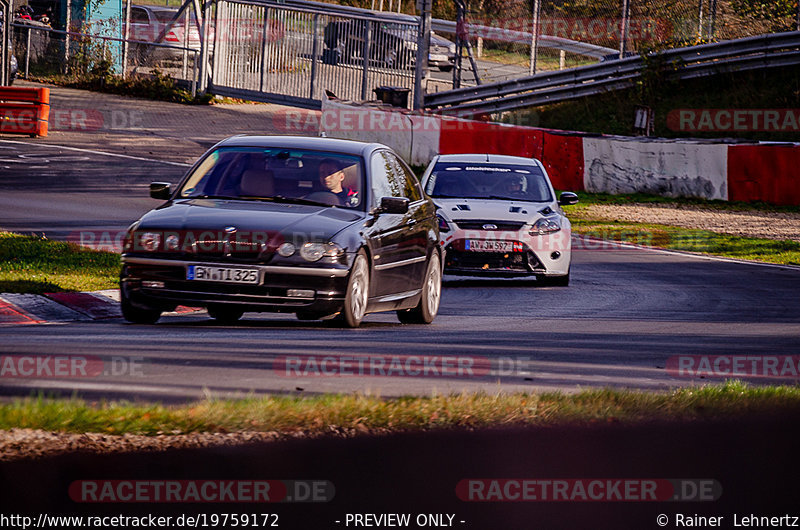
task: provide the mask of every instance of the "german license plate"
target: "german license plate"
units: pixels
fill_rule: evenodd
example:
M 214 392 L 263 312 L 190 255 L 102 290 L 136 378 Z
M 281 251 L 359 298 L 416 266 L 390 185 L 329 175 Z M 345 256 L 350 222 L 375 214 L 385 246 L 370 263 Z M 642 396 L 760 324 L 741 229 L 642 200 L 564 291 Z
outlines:
M 504 253 L 509 252 L 521 252 L 523 249 L 522 243 L 518 242 L 510 241 L 484 240 L 465 240 L 465 251 L 486 252 L 500 252 Z
M 251 284 L 259 284 L 259 273 L 258 269 L 239 268 L 229 267 L 218 267 L 195 265 L 189 265 L 187 269 L 186 280 L 206 281 L 230 283 Z

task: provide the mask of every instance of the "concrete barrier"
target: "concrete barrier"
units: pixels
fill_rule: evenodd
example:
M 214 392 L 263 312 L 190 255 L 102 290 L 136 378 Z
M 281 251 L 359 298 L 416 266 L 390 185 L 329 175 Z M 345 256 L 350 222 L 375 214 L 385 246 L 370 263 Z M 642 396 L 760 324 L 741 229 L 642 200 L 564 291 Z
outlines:
M 800 146 L 794 145 L 731 145 L 728 150 L 728 175 L 729 199 L 737 201 L 762 201 L 780 205 L 800 205 Z
M 321 129 L 327 136 L 383 143 L 393 148 L 411 165 L 425 166 L 436 154 L 477 153 L 501 154 L 541 159 L 546 168 L 555 188 L 563 190 L 601 192 L 613 194 L 644 193 L 673 197 L 693 197 L 718 200 L 761 201 L 784 205 L 800 205 L 800 145 L 742 144 L 717 141 L 605 136 L 413 113 L 404 110 L 355 105 L 335 100 L 324 100 Z
M 671 197 L 692 197 L 727 200 L 727 145 L 663 140 L 638 140 L 634 138 L 583 138 L 584 176 L 585 191 L 620 194 L 640 192 Z

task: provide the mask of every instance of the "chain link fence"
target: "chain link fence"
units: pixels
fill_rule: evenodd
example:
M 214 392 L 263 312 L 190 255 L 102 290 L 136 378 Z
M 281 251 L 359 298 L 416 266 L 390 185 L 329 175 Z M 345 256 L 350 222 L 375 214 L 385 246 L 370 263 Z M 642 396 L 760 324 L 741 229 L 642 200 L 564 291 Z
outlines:
M 190 88 L 200 84 L 201 71 L 210 74 L 211 86 L 232 96 L 256 99 L 267 93 L 285 96 L 285 101 L 319 101 L 326 90 L 348 99 L 372 99 L 375 88 L 388 85 L 412 90 L 416 55 L 416 23 L 411 19 L 370 18 L 365 14 L 347 15 L 314 7 L 282 3 L 269 5 L 242 0 L 209 1 L 208 63 L 201 69 L 199 28 L 190 7 L 179 20 L 172 21 L 179 9 L 166 0 L 151 0 L 159 5 L 136 4 L 117 21 L 70 26 L 70 32 L 31 20 L 14 19 L 12 41 L 20 76 L 167 76 Z M 535 72 L 558 70 L 610 60 L 631 54 L 782 31 L 800 30 L 800 8 L 797 0 L 484 0 L 470 0 L 465 5 L 466 21 L 457 21 L 457 0 L 434 0 L 430 62 L 438 58 L 423 87 L 430 93 L 462 86 L 519 78 Z M 413 2 L 346 1 L 367 9 L 387 8 L 417 15 Z M 456 49 L 462 49 L 464 60 L 455 61 Z
M 58 29 L 58 23 L 48 24 L 17 17 L 12 25 L 11 49 L 19 64 L 19 76 L 25 78 L 61 77 L 77 81 L 101 82 L 113 76 L 128 78 L 137 76 L 169 78 L 185 88 L 196 91 L 200 45 L 199 33 L 193 17 L 184 16 L 171 22 L 178 9 L 152 6 L 132 6 L 130 18 L 121 20 L 111 19 L 82 24 L 72 23 L 69 31 Z M 129 38 L 123 38 L 127 31 Z
M 681 0 L 471 0 L 468 5 L 465 29 L 461 35 L 469 41 L 481 82 L 501 81 L 532 73 L 580 66 L 632 54 L 776 32 L 800 30 L 800 7 L 797 0 Z M 434 17 L 455 17 L 455 11 L 449 5 L 452 1 L 434 2 Z M 466 60 L 461 85 L 476 84 L 475 76 Z M 460 36 L 454 27 L 452 32 L 443 34 L 454 41 Z

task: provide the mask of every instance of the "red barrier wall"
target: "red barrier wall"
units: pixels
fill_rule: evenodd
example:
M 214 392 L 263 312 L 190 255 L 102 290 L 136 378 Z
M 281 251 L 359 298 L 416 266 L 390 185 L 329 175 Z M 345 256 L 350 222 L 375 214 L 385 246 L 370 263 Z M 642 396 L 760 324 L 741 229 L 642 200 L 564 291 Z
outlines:
M 541 159 L 544 164 L 554 188 L 569 191 L 584 191 L 583 176 L 584 171 L 583 138 L 577 135 L 565 135 L 545 132 Z
M 728 149 L 728 199 L 734 201 L 763 201 L 781 205 L 800 205 L 800 146 L 754 145 L 731 145 Z
M 539 158 L 541 154 L 543 131 L 533 128 L 514 126 L 508 126 L 495 123 L 443 118 L 441 128 L 439 147 L 439 154 L 477 153 L 500 154 L 506 155 Z

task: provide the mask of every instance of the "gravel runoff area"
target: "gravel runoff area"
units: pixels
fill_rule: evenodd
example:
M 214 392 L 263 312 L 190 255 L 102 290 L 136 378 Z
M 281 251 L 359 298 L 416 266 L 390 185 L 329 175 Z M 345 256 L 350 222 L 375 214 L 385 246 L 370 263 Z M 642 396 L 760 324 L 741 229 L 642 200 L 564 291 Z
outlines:
M 287 438 L 287 434 L 274 432 L 213 433 L 198 433 L 178 435 L 164 434 L 150 436 L 126 434 L 120 435 L 112 435 L 96 433 L 77 434 L 28 429 L 0 430 L 0 461 L 6 461 L 27 458 L 36 458 L 78 451 L 93 453 L 120 453 L 136 451 L 160 451 L 174 449 L 239 445 L 254 442 L 274 441 Z
M 633 203 L 635 204 L 590 205 L 583 210 L 582 217 L 612 221 L 649 223 L 669 225 L 695 229 L 699 229 L 745 237 L 800 241 L 800 213 L 786 212 L 758 211 L 754 210 L 746 211 L 725 210 L 702 206 L 664 203 L 648 204 Z
M 58 432 L 24 428 L 13 428 L 9 430 L 0 430 L 0 461 L 8 461 L 24 459 L 34 459 L 68 453 L 79 452 L 99 454 L 138 452 L 154 452 L 181 449 L 228 446 L 303 438 L 327 437 L 348 438 L 365 434 L 377 435 L 390 433 L 387 429 L 350 428 L 332 427 L 326 431 L 318 432 L 295 431 L 287 432 L 270 431 L 266 432 L 251 431 L 228 433 L 206 433 L 141 435 L 127 434 L 116 435 L 99 433 L 86 433 L 82 434 Z

